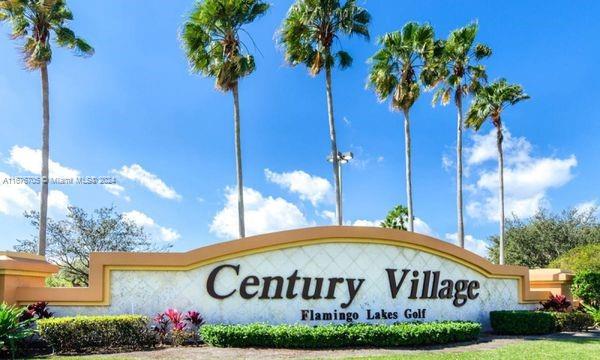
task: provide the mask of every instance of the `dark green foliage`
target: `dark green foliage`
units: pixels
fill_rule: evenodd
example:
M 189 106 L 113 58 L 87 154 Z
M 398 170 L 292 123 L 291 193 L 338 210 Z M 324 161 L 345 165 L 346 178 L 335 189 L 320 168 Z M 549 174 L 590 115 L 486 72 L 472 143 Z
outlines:
M 593 316 L 590 314 L 578 311 L 571 312 L 550 312 L 555 319 L 556 331 L 580 331 L 587 330 L 593 327 L 595 323 Z
M 552 268 L 558 268 L 572 271 L 576 273 L 583 271 L 593 271 L 600 272 L 600 253 L 600 243 L 595 244 L 591 244 L 578 246 L 570 250 L 558 258 L 552 261 L 549 266 Z
M 516 310 L 514 311 L 494 311 L 490 312 L 491 325 L 495 333 L 506 335 L 535 335 L 552 333 L 556 331 L 556 319 L 552 312 L 542 312 L 522 310 Z
M 380 226 L 384 228 L 389 228 L 401 230 L 408 230 L 406 225 L 408 220 L 408 209 L 402 205 L 396 205 L 393 209 L 389 211 L 386 217 Z
M 0 21 L 8 21 L 12 27 L 11 38 L 24 41 L 21 48 L 25 65 L 29 70 L 38 69 L 50 63 L 52 58 L 51 35 L 54 35 L 54 42 L 61 47 L 65 47 L 74 51 L 76 55 L 87 56 L 94 54 L 94 49 L 84 40 L 76 36 L 72 30 L 67 27 L 67 23 L 73 19 L 73 15 L 64 0 L 43 1 L 37 0 L 1 0 L 0 5 Z
M 121 315 L 117 316 L 84 316 L 55 318 L 39 320 L 37 323 L 40 336 L 51 345 L 56 353 L 78 353 L 102 350 L 106 351 L 118 349 L 143 349 L 155 345 L 156 339 L 149 329 L 147 317 L 136 315 Z
M 21 318 L 24 311 L 22 308 L 7 305 L 6 303 L 0 304 L 0 354 L 6 346 L 13 359 L 17 350 L 17 343 L 33 334 L 33 331 L 30 324 L 34 319 L 28 319 L 24 320 Z
M 476 340 L 481 330 L 481 325 L 473 322 L 433 322 L 431 323 L 401 323 L 393 325 L 372 325 L 364 324 L 309 326 L 303 325 L 275 325 L 259 324 L 237 325 L 205 325 L 199 330 L 203 341 L 209 345 L 221 347 L 259 347 L 282 348 L 332 348 L 355 347 L 390 347 L 441 344 Z
M 428 24 L 421 25 L 415 22 L 408 22 L 401 30 L 385 34 L 378 40 L 380 48 L 370 60 L 372 66 L 368 78 L 367 85 L 375 91 L 380 101 L 384 101 L 391 97 L 391 107 L 396 110 L 408 111 L 419 97 L 421 85 L 430 86 L 429 79 L 432 70 L 428 60 L 433 56 L 435 44 L 433 27 Z
M 183 45 L 192 71 L 216 78 L 216 87 L 223 91 L 230 91 L 235 87 L 240 79 L 252 73 L 255 68 L 254 56 L 248 53 L 248 47 L 240 38 L 241 33 L 248 34 L 243 27 L 249 24 L 266 13 L 270 4 L 257 0 L 205 0 L 196 4 L 184 26 L 181 36 Z
M 585 271 L 577 274 L 573 279 L 572 290 L 573 294 L 582 300 L 585 304 L 596 307 L 600 307 L 600 272 Z
M 297 0 L 290 8 L 280 31 L 280 41 L 285 49 L 285 59 L 292 65 L 305 64 L 312 75 L 316 75 L 323 69 L 330 69 L 337 64 L 342 70 L 352 65 L 353 59 L 348 52 L 341 50 L 335 52 L 331 50 L 337 43 L 339 47 L 341 35 L 354 36 L 359 36 L 369 39 L 369 33 L 368 28 L 371 18 L 367 10 L 357 5 L 355 0 L 340 1 L 336 0 Z
M 552 214 L 545 210 L 541 209 L 532 217 L 527 219 L 508 218 L 506 223 L 505 246 L 505 254 L 506 264 L 526 266 L 532 268 L 540 268 L 547 267 L 549 263 L 576 247 L 589 244 L 600 244 L 600 224 L 593 208 L 587 211 L 566 210 L 559 214 Z M 494 236 L 490 238 L 492 245 L 489 249 L 489 257 L 492 262 L 498 263 L 498 237 Z
M 117 213 L 115 207 L 101 208 L 89 213 L 79 207 L 69 206 L 66 219 L 57 221 L 48 218 L 47 233 L 47 258 L 61 268 L 58 278 L 67 281 L 76 286 L 88 286 L 89 257 L 91 252 L 105 252 L 116 251 L 121 252 L 165 250 L 172 246 L 168 244 L 159 248 L 153 245 L 144 229 L 126 218 L 123 214 Z M 33 236 L 29 239 L 23 240 L 17 240 L 18 244 L 14 247 L 16 251 L 36 253 L 38 241 L 37 236 Z M 39 229 L 39 213 L 35 211 L 25 213 L 25 216 L 34 228 Z

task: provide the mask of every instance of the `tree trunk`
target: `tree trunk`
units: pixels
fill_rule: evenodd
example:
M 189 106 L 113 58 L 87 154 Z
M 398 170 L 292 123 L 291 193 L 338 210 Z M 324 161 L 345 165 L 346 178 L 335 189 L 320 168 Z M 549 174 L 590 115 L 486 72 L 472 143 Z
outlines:
M 44 256 L 46 255 L 46 243 L 47 221 L 48 195 L 49 165 L 49 127 L 50 123 L 49 104 L 49 85 L 47 65 L 43 65 L 40 70 L 41 71 L 42 89 L 42 108 L 43 112 L 42 135 L 42 170 L 41 168 L 42 185 L 40 201 L 39 242 L 38 254 Z
M 342 196 L 340 186 L 339 161 L 338 150 L 336 140 L 336 136 L 333 105 L 331 77 L 331 71 L 330 67 L 326 67 L 326 87 L 329 123 L 331 147 L 332 160 L 336 198 L 336 209 L 337 225 L 343 225 L 342 204 Z
M 463 175 L 462 158 L 462 142 L 463 120 L 462 97 L 459 95 L 456 100 L 457 110 L 458 110 L 457 121 L 457 145 L 456 150 L 457 162 L 456 167 L 457 189 L 457 238 L 458 244 L 461 248 L 465 248 L 464 239 L 464 231 L 463 208 L 463 203 L 462 180 Z
M 412 186 L 412 175 L 411 152 L 411 139 L 410 130 L 409 111 L 404 109 L 404 121 L 405 143 L 405 164 L 406 186 L 407 201 L 408 215 L 408 231 L 414 232 L 413 209 Z
M 504 246 L 505 225 L 504 206 L 504 189 L 503 166 L 503 153 L 502 144 L 503 140 L 502 125 L 500 118 L 498 118 L 497 127 L 497 138 L 498 160 L 499 188 L 499 210 L 500 224 L 499 247 L 499 264 L 503 266 L 505 261 Z
M 242 159 L 240 125 L 239 97 L 238 90 L 238 84 L 235 84 L 232 90 L 234 102 L 234 124 L 235 142 L 236 164 L 237 187 L 238 193 L 238 209 L 239 231 L 240 238 L 244 238 L 245 236 L 244 204 L 243 197 L 243 184 Z

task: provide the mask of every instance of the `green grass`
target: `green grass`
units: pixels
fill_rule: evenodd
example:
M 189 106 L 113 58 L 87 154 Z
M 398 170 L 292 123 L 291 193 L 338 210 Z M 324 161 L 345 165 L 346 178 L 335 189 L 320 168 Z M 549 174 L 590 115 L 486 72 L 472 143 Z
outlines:
M 582 338 L 574 339 L 570 339 L 536 340 L 527 340 L 521 343 L 508 345 L 496 349 L 461 352 L 434 352 L 418 354 L 351 358 L 356 359 L 391 360 L 395 359 L 418 360 L 503 360 L 510 359 L 527 360 L 568 359 L 586 360 L 599 359 L 600 349 L 600 339 Z M 116 354 L 108 357 L 101 357 L 96 355 L 86 356 L 60 356 L 42 357 L 39 359 L 59 360 L 131 360 L 127 357 Z M 159 354 L 154 355 L 149 351 L 148 356 L 154 358 L 160 358 Z
M 587 359 L 594 360 L 599 359 L 600 353 L 600 340 L 596 339 L 557 339 L 555 340 L 529 340 L 522 343 L 507 345 L 503 347 L 491 350 L 484 350 L 464 352 L 446 353 L 435 353 L 408 355 L 392 356 L 363 357 L 359 359 L 386 360 L 401 359 L 414 360 L 412 359 L 435 360 L 497 360 L 516 359 L 520 360 L 557 359 L 572 359 L 583 360 Z

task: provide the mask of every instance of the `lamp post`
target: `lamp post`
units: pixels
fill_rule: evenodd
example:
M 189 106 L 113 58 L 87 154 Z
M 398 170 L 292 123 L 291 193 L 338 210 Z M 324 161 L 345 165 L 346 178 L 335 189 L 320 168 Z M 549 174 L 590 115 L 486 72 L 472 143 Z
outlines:
M 342 181 L 342 165 L 347 163 L 353 159 L 353 152 L 338 152 L 337 156 L 338 164 L 338 171 L 339 177 L 338 179 L 339 183 L 337 183 L 340 194 L 340 202 L 339 206 L 340 212 L 339 217 L 342 218 Z M 331 153 L 327 158 L 327 162 L 333 162 L 334 159 Z

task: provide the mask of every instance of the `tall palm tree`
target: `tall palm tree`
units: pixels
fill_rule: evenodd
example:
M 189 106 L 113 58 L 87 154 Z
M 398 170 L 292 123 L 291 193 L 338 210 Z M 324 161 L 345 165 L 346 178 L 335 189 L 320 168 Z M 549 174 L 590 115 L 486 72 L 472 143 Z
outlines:
M 91 56 L 95 50 L 84 40 L 76 36 L 73 31 L 65 25 L 74 18 L 68 7 L 65 0 L 0 0 L 0 21 L 8 21 L 12 27 L 12 39 L 24 41 L 21 48 L 26 69 L 31 71 L 39 70 L 41 74 L 42 88 L 42 110 L 43 114 L 42 133 L 42 164 L 41 175 L 43 180 L 42 184 L 40 204 L 39 243 L 38 253 L 45 256 L 46 250 L 46 235 L 47 221 L 49 162 L 49 137 L 50 119 L 48 66 L 52 59 L 52 44 L 51 37 L 54 36 L 54 44 L 71 49 L 79 56 Z
M 464 248 L 464 230 L 463 211 L 462 180 L 463 175 L 462 156 L 463 110 L 463 101 L 465 97 L 474 93 L 487 78 L 485 68 L 477 62 L 490 56 L 492 52 L 490 48 L 484 44 L 474 43 L 479 28 L 476 22 L 464 27 L 454 30 L 443 44 L 443 48 L 439 57 L 440 71 L 443 80 L 441 85 L 434 95 L 432 103 L 434 104 L 439 101 L 444 105 L 448 104 L 453 95 L 457 111 L 457 143 L 456 147 L 457 159 L 456 167 L 457 189 L 457 217 L 458 227 L 457 236 L 460 246 Z
M 500 79 L 487 86 L 483 87 L 476 95 L 467 114 L 466 125 L 478 131 L 488 117 L 496 129 L 497 137 L 498 164 L 499 184 L 499 218 L 500 222 L 499 259 L 500 265 L 504 264 L 504 225 L 505 221 L 504 210 L 504 185 L 503 168 L 504 164 L 502 142 L 503 144 L 503 135 L 502 112 L 508 106 L 530 98 L 519 84 L 508 84 L 505 79 Z
M 356 0 L 347 0 L 343 3 L 339 0 L 297 0 L 290 8 L 281 28 L 281 41 L 285 49 L 285 58 L 292 65 L 305 64 L 309 70 L 310 74 L 315 76 L 325 69 L 326 90 L 331 148 L 334 182 L 336 190 L 336 214 L 338 226 L 343 224 L 342 208 L 342 197 L 339 178 L 340 177 L 338 164 L 339 160 L 334 117 L 331 72 L 333 67 L 337 65 L 342 69 L 348 68 L 352 63 L 353 59 L 349 53 L 343 50 L 335 51 L 333 48 L 337 39 L 338 45 L 341 34 L 350 36 L 357 35 L 369 39 L 368 27 L 371 17 L 367 10 L 356 5 Z
M 218 90 L 232 93 L 234 108 L 234 133 L 238 198 L 238 209 L 239 235 L 242 239 L 245 235 L 242 159 L 240 125 L 239 89 L 239 80 L 255 71 L 255 63 L 253 55 L 249 54 L 247 47 L 240 38 L 240 33 L 250 34 L 243 27 L 266 13 L 270 5 L 259 0 L 204 0 L 196 4 L 184 25 L 181 37 L 186 55 L 192 72 L 215 78 L 215 85 Z
M 413 220 L 412 174 L 411 163 L 411 144 L 409 111 L 420 95 L 421 84 L 427 84 L 431 82 L 431 78 L 434 72 L 430 71 L 427 60 L 432 57 L 435 47 L 434 32 L 432 27 L 428 24 L 420 25 L 414 22 L 409 22 L 399 31 L 386 34 L 378 40 L 381 47 L 371 59 L 372 65 L 367 85 L 374 90 L 381 102 L 391 98 L 390 106 L 393 110 L 402 111 L 404 115 L 406 182 L 406 186 L 408 213 L 408 231 L 414 231 Z

